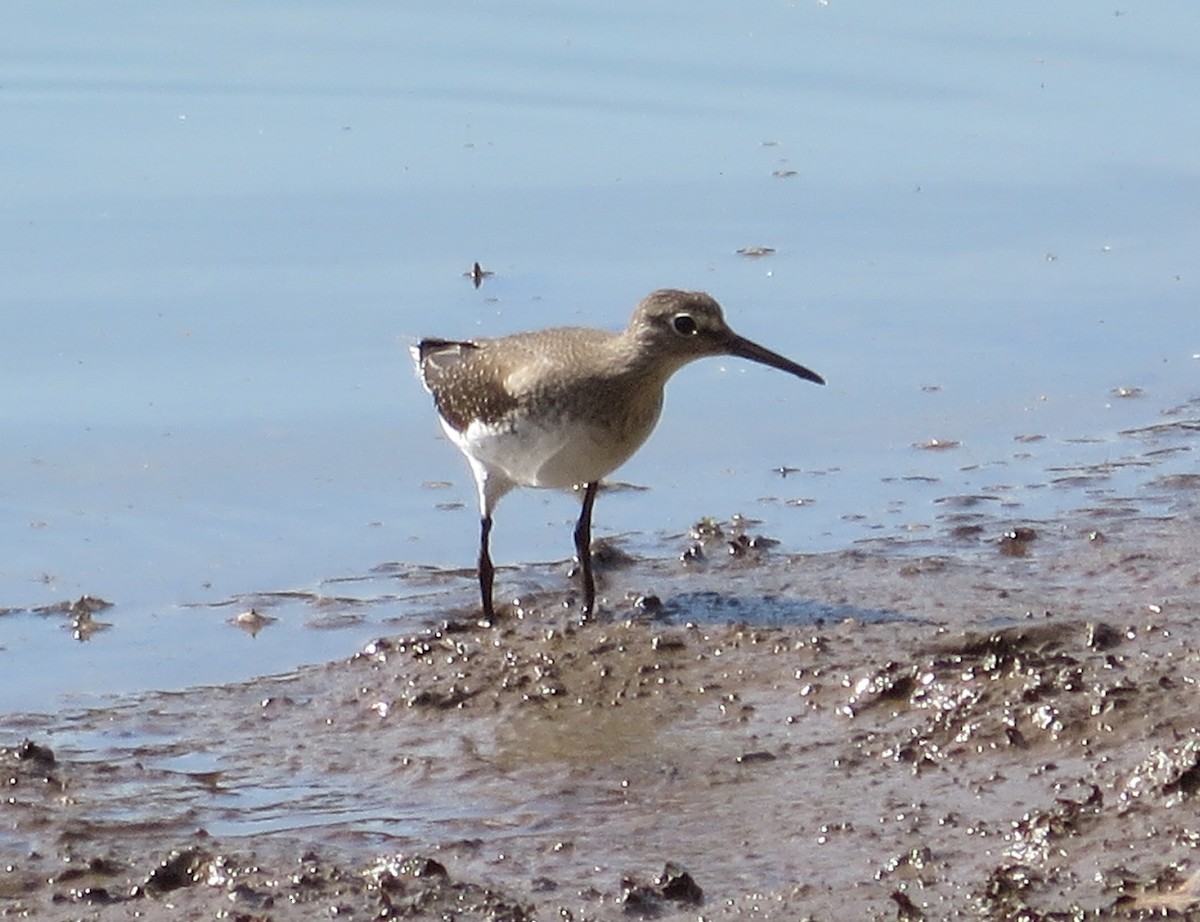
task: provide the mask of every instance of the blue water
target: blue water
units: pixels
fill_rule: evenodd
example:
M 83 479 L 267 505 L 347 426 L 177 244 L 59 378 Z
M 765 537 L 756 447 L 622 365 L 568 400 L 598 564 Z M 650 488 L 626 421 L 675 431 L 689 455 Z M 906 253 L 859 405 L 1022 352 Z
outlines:
M 1130 450 L 1115 434 L 1200 394 L 1199 250 L 1200 128 L 1192 110 L 1200 88 L 1199 9 L 1183 1 L 1119 10 L 1083 2 L 967 7 L 827 3 L 701 3 L 680 10 L 633 4 L 208 4 L 199 8 L 47 2 L 24 6 L 0 34 L 0 242 L 5 278 L 0 324 L 0 582 L 0 628 L 0 710 L 51 708 L 98 693 L 234 680 L 351 652 L 365 639 L 437 609 L 425 586 L 402 581 L 348 625 L 318 631 L 330 609 L 312 601 L 276 605 L 280 621 L 253 638 L 225 624 L 254 593 L 298 589 L 320 598 L 379 566 L 470 566 L 476 541 L 472 486 L 410 370 L 406 345 L 420 335 L 481 336 L 558 323 L 620 327 L 641 294 L 665 285 L 712 290 L 737 330 L 823 373 L 824 390 L 754 367 L 713 360 L 687 368 L 672 384 L 660 431 L 618 477 L 652 489 L 606 496 L 596 510 L 599 534 L 631 534 L 649 554 L 703 515 L 751 514 L 790 551 L 828 550 L 934 519 L 936 498 L 1001 482 L 1023 515 L 1049 516 L 1081 497 L 1042 489 L 1050 466 L 1117 458 Z M 572 500 L 528 493 L 505 499 L 494 535 L 500 563 L 566 558 Z M 27 611 L 89 592 L 116 603 L 99 617 L 114 626 L 78 644 L 59 618 Z M 476 259 L 496 274 L 477 291 L 462 274 Z M 912 449 L 931 437 L 963 443 L 950 453 Z M 776 250 L 756 260 L 735 252 L 753 245 Z M 1143 398 L 1114 399 L 1118 387 L 1141 387 Z

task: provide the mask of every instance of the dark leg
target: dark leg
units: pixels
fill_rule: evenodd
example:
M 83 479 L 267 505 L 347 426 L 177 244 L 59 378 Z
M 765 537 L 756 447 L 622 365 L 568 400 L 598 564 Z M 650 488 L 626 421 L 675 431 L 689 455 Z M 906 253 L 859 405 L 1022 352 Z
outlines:
M 598 486 L 598 482 L 591 482 L 584 485 L 584 491 L 581 513 L 574 534 L 575 545 L 582 575 L 584 595 L 583 614 L 587 616 L 593 613 L 595 602 L 595 589 L 591 557 L 591 526 L 592 510 Z
M 478 563 L 478 573 L 482 604 L 483 614 L 489 621 L 494 619 L 493 595 L 494 567 L 490 556 L 489 543 L 492 520 L 491 515 L 484 515 L 481 519 L 481 530 L 480 547 Z

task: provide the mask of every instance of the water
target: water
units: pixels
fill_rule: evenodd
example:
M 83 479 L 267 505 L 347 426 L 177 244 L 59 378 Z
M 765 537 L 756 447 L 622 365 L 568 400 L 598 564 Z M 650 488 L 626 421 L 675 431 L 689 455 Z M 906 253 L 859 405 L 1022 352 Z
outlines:
M 1016 516 L 1044 517 L 1091 500 L 1080 491 L 1044 488 L 1055 466 L 1104 463 L 1142 449 L 1117 434 L 1199 394 L 1195 202 L 1200 192 L 1196 10 L 1184 2 L 1119 11 L 1084 3 L 960 9 L 880 3 L 693 3 L 686 11 L 605 4 L 212 5 L 175 11 L 136 1 L 116 9 L 52 2 L 24 8 L 0 37 L 0 103 L 5 115 L 0 230 L 6 284 L 0 323 L 0 609 L 0 710 L 47 710 L 109 692 L 230 681 L 349 653 L 366 639 L 439 609 L 420 568 L 469 566 L 476 542 L 472 484 L 409 369 L 406 345 L 419 335 L 481 336 L 558 323 L 620 327 L 642 293 L 666 285 L 712 290 L 737 329 L 827 376 L 822 390 L 756 367 L 714 360 L 689 367 L 673 382 L 660 431 L 617 477 L 652 489 L 603 496 L 596 531 L 624 535 L 642 552 L 673 554 L 671 539 L 702 515 L 752 514 L 790 551 L 826 550 L 935 522 L 940 498 L 1002 486 Z M 494 535 L 498 563 L 557 560 L 569 554 L 570 498 L 530 492 L 505 499 Z M 88 593 L 115 603 L 97 617 L 114 625 L 77 644 L 61 618 L 30 611 Z M 253 638 L 225 622 L 257 601 L 280 619 Z M 414 578 L 360 585 L 362 606 L 343 590 L 387 563 Z M 475 259 L 496 273 L 477 291 L 461 274 Z M 1114 495 L 1139 489 L 1134 466 L 1109 481 Z M 1194 471 L 1192 454 L 1164 457 L 1155 471 Z M 961 442 L 952 452 L 919 451 L 911 445 L 934 438 Z M 735 252 L 754 245 L 776 250 L 757 260 Z M 1120 387 L 1142 388 L 1142 398 L 1114 398 Z

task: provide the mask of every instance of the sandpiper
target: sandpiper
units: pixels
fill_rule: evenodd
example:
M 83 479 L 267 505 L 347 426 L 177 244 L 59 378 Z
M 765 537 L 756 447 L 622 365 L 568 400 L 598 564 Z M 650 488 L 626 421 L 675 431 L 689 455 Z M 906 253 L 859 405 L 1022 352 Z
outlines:
M 494 619 L 493 591 L 494 571 L 489 549 L 493 512 L 498 500 L 517 486 L 582 490 L 582 509 L 573 535 L 583 586 L 583 614 L 591 614 L 596 603 L 590 551 L 592 510 L 599 481 L 624 463 L 646 440 L 660 416 L 665 383 L 681 366 L 705 356 L 732 355 L 773 367 L 822 385 L 822 376 L 731 331 L 717 302 L 707 293 L 668 289 L 652 292 L 636 308 L 625 330 L 619 333 L 585 328 L 558 328 L 466 341 L 424 338 L 412 350 L 420 379 L 433 397 L 445 433 L 467 458 L 476 482 L 481 518 L 478 576 L 484 617 Z

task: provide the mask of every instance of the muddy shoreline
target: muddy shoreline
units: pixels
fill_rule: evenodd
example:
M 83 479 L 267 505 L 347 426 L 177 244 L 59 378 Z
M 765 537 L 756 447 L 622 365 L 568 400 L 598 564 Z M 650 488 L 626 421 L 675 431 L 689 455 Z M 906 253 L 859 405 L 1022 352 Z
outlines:
M 861 550 L 801 557 L 750 548 L 690 573 L 669 561 L 642 561 L 607 578 L 673 587 L 660 608 L 627 590 L 628 611 L 581 624 L 563 611 L 561 592 L 529 599 L 491 627 L 461 612 L 409 636 L 381 639 L 347 660 L 242 684 L 139 696 L 72 715 L 7 717 L 0 759 L 7 783 L 0 916 L 55 919 L 212 918 L 248 919 L 835 918 L 1120 918 L 1165 910 L 1187 914 L 1200 896 L 1194 885 L 1200 758 L 1195 702 L 1200 669 L 1200 514 L 1184 490 L 1170 515 L 1109 520 L 1102 535 L 1082 522 L 1015 555 L 1004 539 L 960 555 L 900 555 Z M 746 615 L 738 624 L 687 616 L 688 603 L 722 599 Z M 816 606 L 808 624 L 771 624 L 769 608 L 800 600 Z

